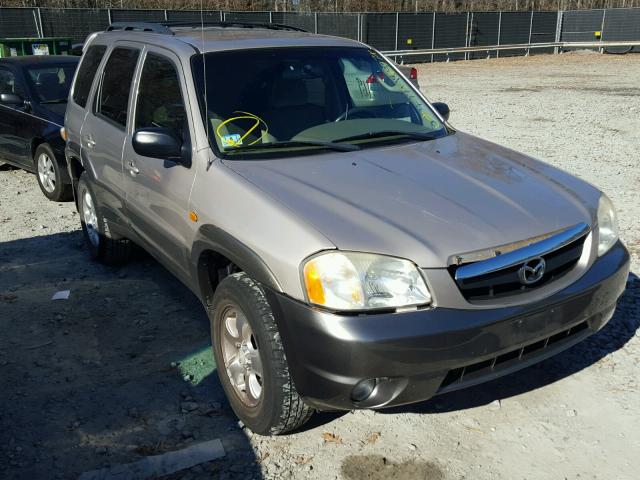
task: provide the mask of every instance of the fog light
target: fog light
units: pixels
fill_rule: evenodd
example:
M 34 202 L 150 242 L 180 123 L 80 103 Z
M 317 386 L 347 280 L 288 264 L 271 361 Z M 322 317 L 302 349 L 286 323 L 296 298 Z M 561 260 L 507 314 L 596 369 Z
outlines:
M 355 386 L 352 391 L 351 397 L 354 402 L 361 402 L 367 399 L 372 393 L 376 386 L 377 382 L 375 378 L 370 379 L 366 379 L 359 382 Z

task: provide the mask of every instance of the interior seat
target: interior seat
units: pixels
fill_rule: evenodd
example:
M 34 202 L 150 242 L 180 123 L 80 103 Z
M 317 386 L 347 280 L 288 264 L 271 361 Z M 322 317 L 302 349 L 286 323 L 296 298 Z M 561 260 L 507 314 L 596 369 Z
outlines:
M 302 79 L 290 79 L 278 78 L 274 83 L 269 104 L 269 108 L 263 116 L 269 127 L 269 132 L 281 141 L 289 140 L 300 132 L 317 125 L 327 123 L 326 114 L 324 106 L 310 103 L 306 81 Z

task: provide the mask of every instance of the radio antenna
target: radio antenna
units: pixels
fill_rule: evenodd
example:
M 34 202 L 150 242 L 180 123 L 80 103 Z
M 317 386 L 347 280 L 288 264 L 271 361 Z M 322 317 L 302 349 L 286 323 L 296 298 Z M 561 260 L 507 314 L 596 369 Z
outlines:
M 201 34 L 202 47 L 201 50 L 202 51 L 203 69 L 204 100 L 205 110 L 205 127 L 207 142 L 210 142 L 209 129 L 209 115 L 208 104 L 207 85 L 206 62 L 205 45 L 204 22 L 204 0 L 200 0 L 200 5 Z M 213 162 L 212 158 L 208 158 L 207 169 L 208 170 Z

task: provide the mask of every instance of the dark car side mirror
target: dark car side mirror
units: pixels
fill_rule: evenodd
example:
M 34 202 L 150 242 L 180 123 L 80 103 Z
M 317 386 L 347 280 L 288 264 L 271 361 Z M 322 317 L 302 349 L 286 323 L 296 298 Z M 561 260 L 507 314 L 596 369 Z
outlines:
M 21 106 L 25 105 L 25 101 L 18 95 L 10 93 L 2 93 L 0 96 L 0 101 L 2 104 L 14 106 Z
M 432 105 L 444 119 L 446 121 L 448 121 L 450 113 L 450 111 L 449 107 L 446 103 L 440 102 L 433 102 Z
M 182 163 L 182 142 L 173 130 L 161 127 L 152 127 L 148 128 L 143 128 L 135 131 L 132 140 L 132 145 L 134 150 L 138 155 L 172 161 Z

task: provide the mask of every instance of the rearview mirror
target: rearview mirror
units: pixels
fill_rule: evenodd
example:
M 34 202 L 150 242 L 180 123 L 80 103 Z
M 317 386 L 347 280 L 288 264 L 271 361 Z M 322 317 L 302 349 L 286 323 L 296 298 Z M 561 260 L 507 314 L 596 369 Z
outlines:
M 25 103 L 23 99 L 18 95 L 11 93 L 4 93 L 0 94 L 0 102 L 7 105 L 16 106 L 23 106 Z
M 448 121 L 450 113 L 450 110 L 447 104 L 442 102 L 435 102 L 431 104 L 438 112 L 443 118 L 446 121 Z
M 134 150 L 137 154 L 142 156 L 174 161 L 181 162 L 182 158 L 182 142 L 173 130 L 161 127 L 152 127 L 136 130 L 133 136 L 132 145 Z

